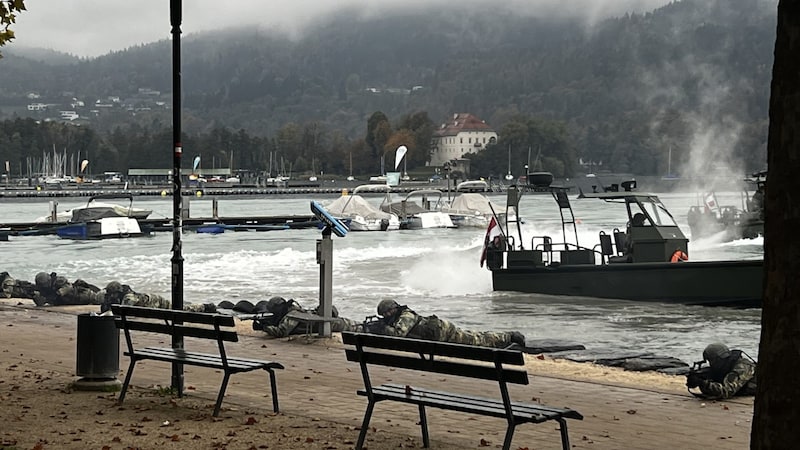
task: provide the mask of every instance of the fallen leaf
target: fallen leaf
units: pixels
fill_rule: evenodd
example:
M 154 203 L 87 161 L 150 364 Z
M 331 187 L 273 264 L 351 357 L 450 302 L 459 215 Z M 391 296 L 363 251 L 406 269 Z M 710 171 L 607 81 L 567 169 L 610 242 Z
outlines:
M 480 440 L 479 446 L 484 447 L 489 446 L 490 444 L 488 441 L 482 438 Z

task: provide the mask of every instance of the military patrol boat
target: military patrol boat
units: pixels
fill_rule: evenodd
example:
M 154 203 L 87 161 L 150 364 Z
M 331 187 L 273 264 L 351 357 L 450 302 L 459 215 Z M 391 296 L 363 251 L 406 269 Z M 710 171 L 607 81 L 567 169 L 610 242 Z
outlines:
M 548 236 L 534 237 L 524 243 L 518 222 L 519 245 L 515 245 L 515 238 L 508 235 L 503 266 L 492 271 L 493 290 L 498 291 L 513 291 L 533 293 L 714 306 L 761 307 L 763 260 L 688 261 L 688 241 L 667 209 L 655 194 L 632 192 L 636 182 L 626 182 L 624 191 L 586 194 L 584 198 L 593 198 L 625 207 L 629 221 L 626 230 L 616 229 L 599 233 L 599 244 L 589 248 L 578 245 L 577 225 L 566 191 L 554 191 L 553 196 L 561 212 L 563 242 L 558 243 Z M 507 208 L 518 209 L 519 193 L 510 191 Z M 566 240 L 568 227 L 575 232 L 573 243 Z M 513 222 L 507 222 L 506 229 L 509 235 Z

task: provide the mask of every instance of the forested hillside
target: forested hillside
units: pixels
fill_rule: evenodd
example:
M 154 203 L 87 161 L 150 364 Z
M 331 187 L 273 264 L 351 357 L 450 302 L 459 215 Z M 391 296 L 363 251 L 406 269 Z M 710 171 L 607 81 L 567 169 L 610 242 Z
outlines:
M 424 164 L 430 132 L 454 112 L 475 113 L 501 133 L 498 144 L 473 158 L 473 177 L 505 173 L 509 146 L 518 174 L 530 148 L 542 155 L 543 168 L 565 176 L 580 171 L 579 161 L 607 170 L 653 175 L 675 174 L 688 176 L 728 167 L 741 173 L 766 166 L 767 109 L 776 17 L 775 0 L 682 0 L 645 14 L 630 14 L 590 26 L 576 21 L 526 17 L 509 11 L 434 10 L 365 19 L 347 11 L 318 23 L 294 39 L 254 28 L 190 35 L 183 38 L 184 131 L 197 146 L 186 151 L 227 162 L 234 151 L 237 166 L 264 170 L 279 160 L 299 171 L 323 167 L 327 173 L 347 173 L 351 154 L 355 173 L 377 173 L 381 154 L 410 139 L 409 163 Z M 81 128 L 90 128 L 95 146 L 90 153 L 110 169 L 123 170 L 129 167 L 169 167 L 171 42 L 162 41 L 91 59 L 55 57 L 6 49 L 0 65 L 2 119 L 39 114 L 26 111 L 30 92 L 39 93 L 41 102 L 63 103 L 65 95 L 90 105 L 110 97 L 133 98 L 144 89 L 158 92 L 161 108 L 115 109 L 88 116 Z M 76 150 L 75 143 L 14 136 L 14 120 L 1 127 L 0 158 L 17 164 L 52 148 Z M 377 135 L 374 121 L 384 116 L 391 132 Z

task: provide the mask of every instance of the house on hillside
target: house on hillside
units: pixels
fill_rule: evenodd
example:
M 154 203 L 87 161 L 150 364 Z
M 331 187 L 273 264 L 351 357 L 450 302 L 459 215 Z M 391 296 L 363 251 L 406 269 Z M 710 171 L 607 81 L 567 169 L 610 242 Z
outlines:
M 463 159 L 464 155 L 481 151 L 488 144 L 497 142 L 497 133 L 481 119 L 469 113 L 455 113 L 449 121 L 441 125 L 439 129 L 434 132 L 432 140 L 430 166 L 442 166 L 447 162 Z

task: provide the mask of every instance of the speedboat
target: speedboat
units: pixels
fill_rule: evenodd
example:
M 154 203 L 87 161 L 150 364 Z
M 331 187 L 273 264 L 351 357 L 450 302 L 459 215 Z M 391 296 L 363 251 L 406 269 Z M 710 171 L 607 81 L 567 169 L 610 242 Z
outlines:
M 443 204 L 442 195 L 442 191 L 433 189 L 423 189 L 410 192 L 402 199 L 398 201 L 394 201 L 387 196 L 379 207 L 382 211 L 396 214 L 400 220 L 400 229 L 450 228 L 456 228 L 448 214 L 440 210 Z
M 337 218 L 349 220 L 349 231 L 379 231 L 396 230 L 400 228 L 400 221 L 397 215 L 389 212 L 385 212 L 369 203 L 361 194 L 369 192 L 382 192 L 388 195 L 391 190 L 391 186 L 375 184 L 371 185 L 362 185 L 355 188 L 351 194 L 343 195 L 324 206 L 330 214 Z
M 501 223 L 505 222 L 505 214 L 499 206 L 493 203 L 483 194 L 466 192 L 457 195 L 449 204 L 442 206 L 441 211 L 447 213 L 450 217 L 452 222 L 459 227 L 477 227 L 486 229 L 492 217 L 497 217 L 497 220 Z
M 137 237 L 152 234 L 148 231 L 143 231 L 137 219 L 130 215 L 122 217 L 118 215 L 120 210 L 112 207 L 99 207 L 95 206 L 88 208 L 73 209 L 72 217 L 67 224 L 56 229 L 56 234 L 61 238 L 82 240 L 93 239 Z M 128 208 L 122 208 L 131 214 L 133 210 L 132 204 L 134 196 L 128 194 L 124 195 L 107 195 L 103 198 L 125 198 L 129 200 Z M 93 197 L 88 204 L 92 204 Z
M 599 232 L 599 243 L 589 248 L 578 244 L 577 222 L 565 191 L 557 191 L 552 193 L 562 213 L 562 242 L 556 242 L 550 236 L 532 237 L 528 247 L 519 231 L 519 240 L 509 239 L 510 244 L 503 251 L 503 264 L 491 272 L 494 291 L 514 291 L 532 293 L 714 306 L 761 307 L 763 260 L 688 261 L 688 241 L 670 213 L 656 195 L 627 191 L 584 194 L 585 199 L 593 198 L 625 208 L 630 225 L 623 232 L 619 229 Z M 567 243 L 567 229 L 573 230 L 575 236 Z
M 740 206 L 720 205 L 714 192 L 705 193 L 698 197 L 698 204 L 690 207 L 687 216 L 687 221 L 690 228 L 692 238 L 698 238 L 712 236 L 721 236 L 722 241 L 730 241 L 740 239 L 752 239 L 764 234 L 764 215 L 763 203 L 766 180 L 766 172 L 753 173 L 754 178 L 745 180 L 748 184 L 740 191 Z M 757 185 L 756 192 L 751 196 L 747 186 L 753 183 Z
M 133 207 L 131 203 L 127 206 L 123 206 L 115 203 L 103 202 L 98 200 L 103 200 L 119 198 L 128 198 L 128 195 L 108 194 L 104 194 L 90 197 L 90 198 L 85 206 L 77 207 L 55 214 L 55 222 L 53 219 L 53 215 L 43 216 L 36 219 L 35 223 L 57 223 L 82 222 L 107 217 L 131 217 L 135 219 L 146 219 L 152 212 L 152 210 Z

